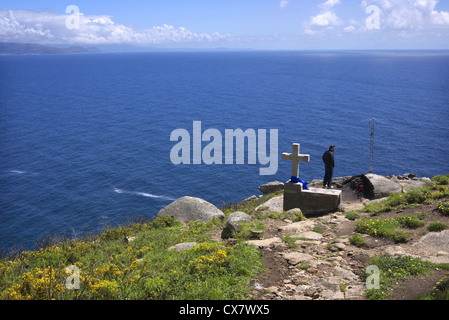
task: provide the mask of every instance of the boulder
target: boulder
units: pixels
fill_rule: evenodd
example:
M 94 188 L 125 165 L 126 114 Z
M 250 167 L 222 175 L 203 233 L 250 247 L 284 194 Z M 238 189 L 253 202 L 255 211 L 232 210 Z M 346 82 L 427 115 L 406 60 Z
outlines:
M 156 217 L 167 215 L 174 215 L 175 219 L 186 222 L 198 220 L 202 222 L 210 222 L 215 217 L 223 220 L 225 216 L 224 213 L 212 204 L 202 199 L 194 197 L 185 196 L 176 200 L 170 204 L 159 211 Z
M 402 186 L 396 182 L 386 178 L 386 177 L 370 173 L 362 176 L 365 196 L 372 199 L 377 199 L 381 198 L 386 197 L 393 193 L 402 193 Z
M 238 233 L 240 230 L 240 223 L 251 222 L 252 220 L 251 216 L 243 212 L 242 212 L 237 211 L 232 213 L 227 217 L 227 221 L 226 226 L 223 230 L 222 234 L 222 238 L 225 239 L 233 236 L 234 233 Z
M 268 213 L 272 212 L 277 213 L 282 213 L 283 211 L 284 195 L 279 195 L 268 200 L 264 203 L 255 208 L 254 212 L 259 212 Z
M 251 222 L 252 220 L 251 216 L 243 212 L 242 212 L 237 211 L 232 213 L 227 217 L 227 221 L 226 226 L 231 232 L 239 232 L 240 230 L 239 224 L 242 223 L 247 222 Z
M 274 181 L 262 185 L 258 187 L 259 191 L 261 191 L 264 195 L 274 193 L 278 191 L 280 191 L 284 189 L 284 183 L 283 183 L 279 181 Z
M 301 221 L 305 220 L 305 217 L 300 208 L 294 208 L 287 211 L 286 211 L 285 215 L 287 219 L 289 219 L 294 222 Z

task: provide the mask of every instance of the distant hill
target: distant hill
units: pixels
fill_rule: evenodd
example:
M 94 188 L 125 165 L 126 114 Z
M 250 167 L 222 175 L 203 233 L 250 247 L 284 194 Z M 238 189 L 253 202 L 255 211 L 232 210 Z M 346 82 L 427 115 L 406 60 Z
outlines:
M 36 44 L 24 43 L 26 44 L 18 43 L 0 43 L 0 54 L 72 54 L 93 53 L 97 53 L 101 51 L 96 48 L 86 48 L 78 46 L 74 46 L 66 48 L 61 48 L 48 46 L 44 45 Z

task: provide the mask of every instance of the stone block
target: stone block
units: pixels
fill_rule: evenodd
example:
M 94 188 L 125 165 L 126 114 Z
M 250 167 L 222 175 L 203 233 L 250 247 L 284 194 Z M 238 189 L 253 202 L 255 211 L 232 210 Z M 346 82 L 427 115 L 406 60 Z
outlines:
M 310 190 L 304 190 L 301 183 L 293 183 L 290 181 L 284 184 L 284 201 L 283 208 L 285 212 L 293 208 L 300 208 L 304 214 L 315 214 L 328 213 L 337 210 L 341 202 L 341 197 L 342 191 L 338 190 L 315 188 L 310 188 Z

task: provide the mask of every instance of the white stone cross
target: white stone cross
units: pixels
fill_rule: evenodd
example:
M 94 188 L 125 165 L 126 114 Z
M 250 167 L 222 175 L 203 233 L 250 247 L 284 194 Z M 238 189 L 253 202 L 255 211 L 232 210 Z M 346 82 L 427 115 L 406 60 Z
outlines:
M 299 162 L 309 162 L 310 160 L 310 155 L 303 155 L 299 153 L 300 148 L 300 144 L 296 143 L 295 142 L 292 146 L 292 153 L 282 153 L 282 160 L 287 160 L 292 161 L 292 177 L 299 177 Z

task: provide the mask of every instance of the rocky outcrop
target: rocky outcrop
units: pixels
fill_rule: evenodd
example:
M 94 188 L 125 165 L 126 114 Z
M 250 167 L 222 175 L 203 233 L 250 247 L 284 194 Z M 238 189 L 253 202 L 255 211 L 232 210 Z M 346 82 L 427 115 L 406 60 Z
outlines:
M 420 178 L 413 174 L 408 173 L 401 175 L 383 176 L 371 173 L 361 175 L 338 177 L 333 178 L 332 184 L 334 188 L 343 190 L 345 192 L 350 190 L 353 195 L 346 193 L 345 198 L 348 200 L 355 200 L 357 196 L 372 199 L 379 199 L 388 196 L 393 193 L 398 193 L 407 192 L 411 190 L 419 188 L 432 181 L 427 177 Z M 316 179 L 309 183 L 309 187 L 322 187 L 322 180 Z
M 337 237 L 334 231 L 343 223 L 349 223 L 343 213 L 337 213 L 294 223 L 283 221 L 278 228 L 278 236 L 268 239 L 246 242 L 259 248 L 263 254 L 269 254 L 271 260 L 285 261 L 284 268 L 289 270 L 283 280 L 264 288 L 264 282 L 258 282 L 254 289 L 259 291 L 262 299 L 305 300 L 339 300 L 348 299 L 353 300 L 364 299 L 365 289 L 365 284 L 357 273 L 364 266 L 353 258 L 356 248 L 349 244 L 349 236 Z M 290 246 L 281 240 L 284 236 L 290 238 L 290 243 L 294 242 L 295 246 Z
M 185 197 L 180 198 L 170 204 L 159 211 L 156 217 L 159 217 L 165 215 L 174 215 L 175 219 L 186 222 L 198 220 L 202 222 L 210 222 L 215 217 L 223 220 L 225 216 L 224 213 L 212 204 L 202 199 L 194 197 L 185 196 Z
M 368 174 L 362 175 L 365 196 L 371 199 L 377 199 L 381 198 L 386 197 L 393 193 L 402 193 L 402 188 L 400 184 L 396 182 L 386 178 L 386 177 L 370 173 Z
M 263 195 L 274 193 L 278 191 L 280 191 L 284 189 L 284 183 L 278 181 L 274 181 L 262 185 L 258 187 L 259 191 L 260 191 L 264 194 Z

